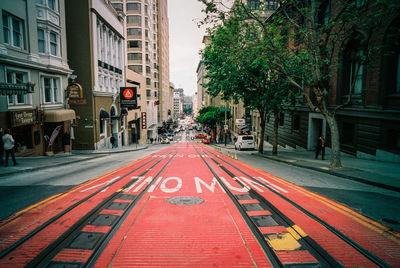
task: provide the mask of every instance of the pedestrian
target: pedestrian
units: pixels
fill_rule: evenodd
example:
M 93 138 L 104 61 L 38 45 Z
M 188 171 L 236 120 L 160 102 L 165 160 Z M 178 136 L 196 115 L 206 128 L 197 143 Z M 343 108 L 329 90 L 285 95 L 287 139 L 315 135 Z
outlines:
M 324 160 L 325 154 L 325 146 L 326 142 L 323 135 L 322 135 L 318 138 L 317 145 L 315 159 L 318 159 L 318 156 L 321 151 L 322 160 Z
M 4 134 L 3 130 L 4 129 L 0 127 L 0 166 L 3 166 L 4 164 L 3 156 L 4 154 L 4 146 L 2 138 Z
M 12 137 L 10 129 L 6 129 L 5 133 L 2 138 L 3 143 L 4 145 L 4 149 L 6 154 L 5 161 L 5 165 L 7 168 L 8 164 L 8 159 L 10 155 L 11 155 L 14 165 L 14 166 L 18 164 L 15 159 L 14 148 L 14 142 L 15 144 L 13 137 Z
M 110 142 L 112 146 L 113 149 L 115 147 L 114 143 L 115 145 L 115 139 L 112 135 L 110 138 Z

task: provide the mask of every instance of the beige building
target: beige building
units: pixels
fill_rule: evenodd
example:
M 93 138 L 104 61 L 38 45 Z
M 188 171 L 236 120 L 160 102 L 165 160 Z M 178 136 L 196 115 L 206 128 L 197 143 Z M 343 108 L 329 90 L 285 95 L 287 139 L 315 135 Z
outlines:
M 126 111 L 120 108 L 119 99 L 119 88 L 125 85 L 124 55 L 125 53 L 123 15 L 115 10 L 107 0 L 68 0 L 65 5 L 66 11 L 68 54 L 69 63 L 74 72 L 75 80 L 81 87 L 81 94 L 75 94 L 74 100 L 70 94 L 69 102 L 70 106 L 76 113 L 77 120 L 74 125 L 73 141 L 73 149 L 84 150 L 100 149 L 126 145 Z
M 112 0 L 112 4 L 115 9 L 125 14 L 124 35 L 126 39 L 126 64 L 129 69 L 144 76 L 146 81 L 145 86 L 146 105 L 147 138 L 157 138 L 157 127 L 159 123 L 167 117 L 168 109 L 172 109 L 172 98 L 169 87 L 169 36 L 167 10 L 167 0 Z
M 147 131 L 146 127 L 147 125 L 146 118 L 147 120 L 146 112 L 147 108 L 146 107 L 147 100 L 146 95 L 146 85 L 145 87 L 146 80 L 144 76 L 137 73 L 131 70 L 126 67 L 125 72 L 126 70 L 126 87 L 137 87 L 137 104 L 139 109 L 129 110 L 126 118 L 127 126 L 127 144 L 135 144 L 133 143 L 145 144 L 147 141 Z
M 168 4 L 167 0 L 158 0 L 158 40 L 159 72 L 159 95 L 158 93 L 159 101 L 159 122 L 166 122 L 172 118 L 172 113 L 173 91 L 170 90 L 169 63 L 169 34 L 168 9 Z

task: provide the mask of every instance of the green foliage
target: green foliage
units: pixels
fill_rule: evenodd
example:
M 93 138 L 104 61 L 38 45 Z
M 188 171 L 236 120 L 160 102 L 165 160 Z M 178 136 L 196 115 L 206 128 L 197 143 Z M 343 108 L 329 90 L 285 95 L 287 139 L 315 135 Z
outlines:
M 225 119 L 225 110 L 227 115 L 227 119 L 231 118 L 230 108 L 211 106 L 206 106 L 199 110 L 199 115 L 196 119 L 196 122 L 200 123 L 204 125 L 207 125 L 211 127 L 215 127 L 219 122 L 223 122 Z

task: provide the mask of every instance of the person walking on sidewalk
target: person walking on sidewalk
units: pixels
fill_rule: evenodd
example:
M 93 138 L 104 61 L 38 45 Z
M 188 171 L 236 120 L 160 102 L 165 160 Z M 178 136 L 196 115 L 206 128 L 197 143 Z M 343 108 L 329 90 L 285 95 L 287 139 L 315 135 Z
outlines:
M 325 154 L 325 143 L 326 143 L 323 135 L 321 135 L 318 140 L 317 142 L 317 146 L 316 151 L 315 159 L 318 159 L 318 156 L 321 151 L 322 160 L 324 160 Z
M 8 129 L 5 131 L 5 135 L 3 135 L 2 140 L 4 145 L 4 149 L 6 154 L 5 161 L 5 165 L 7 168 L 8 164 L 8 160 L 10 155 L 11 155 L 14 165 L 14 166 L 18 164 L 17 163 L 15 159 L 14 148 L 14 142 L 15 144 L 13 137 L 12 137 L 10 129 Z
M 4 134 L 3 130 L 4 129 L 0 127 L 0 166 L 3 166 L 4 164 L 3 155 L 4 157 L 4 146 L 2 138 Z

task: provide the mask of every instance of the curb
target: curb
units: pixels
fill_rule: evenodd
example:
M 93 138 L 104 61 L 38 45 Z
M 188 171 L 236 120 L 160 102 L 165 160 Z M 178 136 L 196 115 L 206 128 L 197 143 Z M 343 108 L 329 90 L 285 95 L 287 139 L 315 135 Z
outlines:
M 279 159 L 274 158 L 269 156 L 263 155 L 257 153 L 253 153 L 251 154 L 262 158 L 266 158 L 275 161 L 298 167 L 308 169 L 327 174 L 339 177 L 346 179 L 355 181 L 369 185 L 375 186 L 381 188 L 394 191 L 396 192 L 400 192 L 400 187 L 393 186 L 377 182 L 371 181 L 361 178 L 348 175 L 335 172 L 330 170 L 326 170 L 309 166 L 306 166 L 299 164 Z
M 135 149 L 129 149 L 117 151 L 109 152 L 96 152 L 90 153 L 74 154 L 77 155 L 94 155 L 94 156 L 83 159 L 79 159 L 71 161 L 58 163 L 56 164 L 38 167 L 32 167 L 24 169 L 11 171 L 9 172 L 4 173 L 0 173 L 0 178 L 9 175 L 19 173 L 26 173 L 43 169 L 56 167 L 61 166 L 68 164 L 72 164 L 74 163 L 81 162 L 104 157 L 108 154 L 121 153 L 126 152 L 143 150 L 148 148 L 148 146 L 144 146 L 146 147 Z
M 56 167 L 61 166 L 66 164 L 65 162 L 61 162 L 56 164 L 38 167 L 32 167 L 20 170 L 16 170 L 5 173 L 1 173 L 0 176 L 1 177 L 5 177 L 3 176 L 19 173 L 26 173 L 34 171 L 43 169 Z M 72 164 L 74 163 L 86 161 L 98 158 L 105 157 L 105 155 L 101 156 L 99 156 L 89 157 L 85 159 L 79 159 L 67 162 L 67 164 Z
M 145 146 L 141 148 L 128 149 L 118 150 L 112 151 L 114 150 L 108 151 L 98 151 L 94 150 L 91 152 L 89 152 L 79 153 L 79 151 L 75 151 L 74 154 L 77 155 L 83 155 L 100 154 L 110 154 L 121 153 L 135 151 L 143 150 L 148 148 L 150 146 L 148 145 Z

